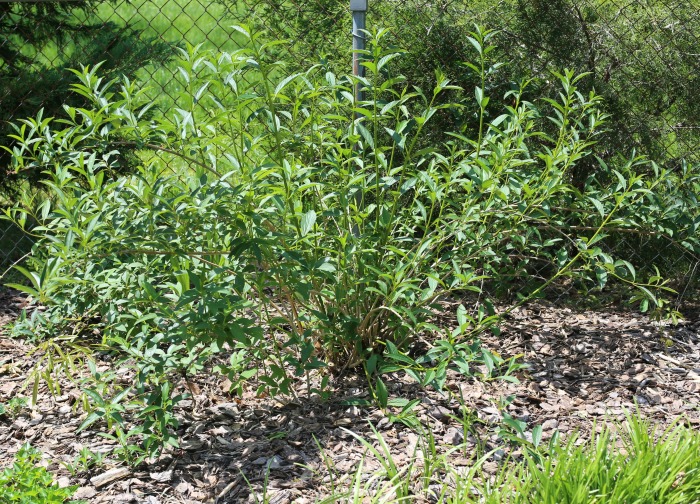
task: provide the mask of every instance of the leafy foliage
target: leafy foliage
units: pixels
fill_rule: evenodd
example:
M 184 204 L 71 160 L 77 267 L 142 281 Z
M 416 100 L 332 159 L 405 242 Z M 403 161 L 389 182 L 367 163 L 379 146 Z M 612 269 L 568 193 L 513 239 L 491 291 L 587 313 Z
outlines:
M 409 50 L 404 58 L 395 61 L 394 72 L 404 75 L 412 85 L 428 89 L 435 67 L 439 67 L 456 84 L 468 89 L 476 84 L 473 74 L 464 71 L 463 62 L 471 60 L 468 36 L 475 23 L 499 29 L 496 59 L 508 63 L 488 78 L 488 94 L 492 97 L 491 117 L 497 116 L 504 103 L 504 93 L 525 78 L 536 79 L 527 91 L 527 99 L 533 101 L 556 93 L 558 81 L 550 76 L 551 69 L 571 68 L 577 74 L 588 73 L 577 85 L 585 94 L 593 90 L 604 98 L 603 108 L 610 116 L 610 133 L 597 144 L 596 154 L 607 160 L 636 148 L 661 164 L 678 166 L 683 159 L 696 164 L 699 139 L 695 125 L 699 110 L 694 96 L 697 85 L 700 18 L 693 2 L 670 3 L 660 0 L 646 0 L 623 6 L 600 0 L 575 1 L 571 0 L 476 0 L 468 3 L 404 0 L 400 2 L 369 2 L 371 24 L 390 28 L 393 32 L 385 42 Z M 347 65 L 346 42 L 340 42 L 350 31 L 345 0 L 315 0 L 301 4 L 284 0 L 265 0 L 251 5 L 259 22 L 281 37 L 294 39 L 293 55 L 317 62 L 322 54 L 333 64 Z M 474 104 L 464 102 L 464 109 L 444 111 L 437 116 L 425 135 L 443 138 L 440 132 L 468 128 L 470 134 L 476 129 Z M 592 169 L 597 170 L 596 163 L 581 163 L 573 175 L 581 184 Z M 454 96 L 447 92 L 442 99 L 453 100 Z M 218 0 L 229 6 L 228 0 Z
M 86 102 L 78 95 L 70 92 L 70 69 L 82 64 L 95 64 L 102 60 L 102 75 L 122 75 L 133 76 L 137 70 L 149 62 L 162 60 L 172 54 L 172 49 L 168 44 L 143 37 L 138 31 L 99 21 L 92 15 L 97 2 L 81 0 L 69 2 L 5 2 L 0 5 L 0 32 L 4 41 L 0 50 L 0 99 L 3 122 L 0 131 L 3 145 L 8 142 L 7 135 L 11 133 L 8 120 L 34 115 L 41 106 L 49 115 L 61 115 L 64 103 L 80 108 Z M 33 183 L 42 175 L 40 171 L 8 169 L 0 170 L 0 191 L 7 194 L 15 193 L 22 181 L 28 180 Z M 12 159 L 3 150 L 0 154 L 0 162 L 6 168 Z M 56 51 L 57 45 L 67 46 L 63 51 Z M 128 155 L 124 157 L 122 165 L 126 164 Z
M 76 486 L 60 488 L 55 484 L 53 477 L 45 468 L 35 465 L 41 460 L 41 453 L 27 444 L 20 448 L 17 454 L 13 466 L 5 469 L 0 474 L 0 499 L 3 503 L 12 504 L 33 504 L 37 503 L 48 504 L 62 504 L 68 502 L 70 498 L 76 491 Z M 70 501 L 75 504 L 79 504 L 79 501 Z
M 12 419 L 16 418 L 22 411 L 24 409 L 28 407 L 29 403 L 29 399 L 25 397 L 15 396 L 6 403 L 0 403 L 0 419 L 4 419 L 2 418 L 5 417 Z
M 384 30 L 376 33 L 364 63 L 369 78 L 340 77 L 321 66 L 290 74 L 272 56 L 281 41 L 266 41 L 263 35 L 238 26 L 248 45 L 234 53 L 210 54 L 193 47 L 183 50 L 178 69 L 187 83 L 170 115 L 148 118 L 148 101 L 140 85 L 127 79 L 104 81 L 96 68 L 82 68 L 72 89 L 91 104 L 85 108 L 65 107 L 67 120 L 39 116 L 16 125 L 13 161 L 18 169 L 45 170 L 48 197 L 37 204 L 28 197 L 5 214 L 21 226 L 29 219 L 40 223 L 31 230 L 37 239 L 30 268 L 19 268 L 31 285 L 14 285 L 48 308 L 26 317 L 15 327 L 16 333 L 54 335 L 84 327 L 100 334 L 103 346 L 119 353 L 118 365 L 134 367 L 135 383 L 122 385 L 93 365 L 85 389 L 88 416 L 81 428 L 101 424 L 119 444 L 123 459 L 134 465 L 167 445 L 177 446 L 173 409 L 183 397 L 172 382 L 202 370 L 216 353 L 228 352 L 230 363 L 216 367 L 240 390 L 252 378 L 261 392 L 292 395 L 294 380 L 307 379 L 309 393 L 326 396 L 332 375 L 351 368 L 365 368 L 374 400 L 383 408 L 401 407 L 395 421 L 408 420 L 412 402 L 390 397 L 382 376 L 403 370 L 424 386 L 443 387 L 448 371 L 472 376 L 475 364 L 483 364 L 491 377 L 516 371 L 519 365 L 480 348 L 477 337 L 500 321 L 488 300 L 478 300 L 472 310 L 460 305 L 454 328 L 441 329 L 432 322 L 442 299 L 481 295 L 485 281 L 520 294 L 522 304 L 561 280 L 577 281 L 584 289 L 603 288 L 612 278 L 638 288 L 632 301 L 664 311 L 663 278 L 638 279 L 635 266 L 604 251 L 599 244 L 611 228 L 641 229 L 661 213 L 673 223 L 675 233 L 692 241 L 698 220 L 672 220 L 686 205 L 668 206 L 662 188 L 673 186 L 673 175 L 635 155 L 617 167 L 600 163 L 602 177 L 590 176 L 580 190 L 570 183 L 570 171 L 589 158 L 605 119 L 598 95 L 583 95 L 576 87 L 583 77 L 568 71 L 556 75 L 561 91 L 538 105 L 522 99 L 528 84 L 506 94 L 511 104 L 492 120 L 486 113 L 490 99 L 484 86 L 475 86 L 468 96 L 476 103 L 479 127 L 473 137 L 455 130 L 444 145 L 421 146 L 422 133 L 438 112 L 461 104 L 439 102 L 442 92 L 463 93 L 438 71 L 432 94 L 406 85 L 404 78 L 386 73 L 399 53 L 383 48 Z M 493 67 L 491 32 L 476 30 L 469 39 L 477 58 L 469 67 L 481 83 Z M 140 162 L 136 173 L 112 179 L 107 176 L 119 162 L 121 150 L 136 148 Z M 354 85 L 365 87 L 367 101 L 354 103 Z M 537 127 L 544 116 L 555 126 L 553 135 Z M 534 277 L 532 264 L 546 264 L 545 277 Z M 137 419 L 137 428 L 126 427 L 128 418 Z
M 694 147 L 698 144 L 697 130 L 686 127 L 695 122 L 699 112 L 693 90 L 697 85 L 697 61 L 692 55 L 699 46 L 700 19 L 692 3 L 682 2 L 672 6 L 663 1 L 645 0 L 625 8 L 597 0 L 587 2 L 520 0 L 512 3 L 506 17 L 513 20 L 511 29 L 517 37 L 505 36 L 512 41 L 502 45 L 503 49 L 514 52 L 515 72 L 532 74 L 547 65 L 575 68 L 589 73 L 585 88 L 594 88 L 605 98 L 606 110 L 615 118 L 610 134 L 599 148 L 600 155 L 610 158 L 619 150 L 628 151 L 633 147 L 641 149 L 656 161 L 678 165 L 684 157 L 690 162 L 698 162 Z

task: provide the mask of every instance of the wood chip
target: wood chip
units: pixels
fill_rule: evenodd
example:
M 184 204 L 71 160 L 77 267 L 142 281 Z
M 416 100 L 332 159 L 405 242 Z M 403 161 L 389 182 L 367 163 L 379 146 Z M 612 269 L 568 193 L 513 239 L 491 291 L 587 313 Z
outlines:
M 100 488 L 120 479 L 124 478 L 130 475 L 130 470 L 125 467 L 118 467 L 109 470 L 97 476 L 93 477 L 90 481 L 96 488 Z

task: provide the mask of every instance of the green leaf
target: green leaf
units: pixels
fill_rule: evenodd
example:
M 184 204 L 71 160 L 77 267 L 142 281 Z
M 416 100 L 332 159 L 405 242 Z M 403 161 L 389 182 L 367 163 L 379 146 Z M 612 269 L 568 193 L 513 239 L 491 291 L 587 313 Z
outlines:
M 378 354 L 374 353 L 369 357 L 369 358 L 366 363 L 366 369 L 368 374 L 374 374 L 377 368 L 376 369 L 377 364 Z
M 362 137 L 370 148 L 374 149 L 375 147 L 374 140 L 371 133 L 367 129 L 362 123 L 356 121 L 355 126 Z
M 607 282 L 608 276 L 608 272 L 606 268 L 600 266 L 596 266 L 595 268 L 595 272 L 598 285 L 598 287 L 602 289 L 606 284 Z
M 543 429 L 542 425 L 536 425 L 532 430 L 532 442 L 535 447 L 537 447 L 540 445 L 542 437 Z
M 232 25 L 231 28 L 243 34 L 246 38 L 250 39 L 251 37 L 249 30 L 245 27 L 240 25 Z
M 335 266 L 331 263 L 326 261 L 322 261 L 316 268 L 318 270 L 328 272 L 335 272 L 336 270 Z
M 391 128 L 385 127 L 385 129 L 392 139 L 396 145 L 400 150 L 404 150 L 405 143 L 406 139 L 406 136 L 399 133 Z
M 76 432 L 80 432 L 82 431 L 104 416 L 103 412 L 95 411 L 88 415 L 78 428 Z
M 377 378 L 375 386 L 376 399 L 380 408 L 385 409 L 388 404 L 388 392 L 386 387 L 383 381 L 379 378 Z
M 403 408 L 409 405 L 410 403 L 409 399 L 403 398 L 393 398 L 387 401 L 387 405 L 390 407 L 394 407 Z
M 457 309 L 456 312 L 456 316 L 458 324 L 460 329 L 465 328 L 468 322 L 467 317 L 467 311 L 466 307 L 462 304 L 460 304 Z
M 276 87 L 274 91 L 274 96 L 278 96 L 283 89 L 292 81 L 302 74 L 300 73 L 295 73 L 284 78 Z
M 605 210 L 601 202 L 598 200 L 592 197 L 591 197 L 586 198 L 592 203 L 600 215 L 604 218 L 605 216 Z
M 40 299 L 40 293 L 36 290 L 30 287 L 21 284 L 9 283 L 4 285 L 8 287 L 24 293 L 30 296 L 35 299 Z
M 301 235 L 305 236 L 312 230 L 317 218 L 316 212 L 314 210 L 310 210 L 303 214 L 301 218 L 301 222 L 300 226 L 301 230 Z

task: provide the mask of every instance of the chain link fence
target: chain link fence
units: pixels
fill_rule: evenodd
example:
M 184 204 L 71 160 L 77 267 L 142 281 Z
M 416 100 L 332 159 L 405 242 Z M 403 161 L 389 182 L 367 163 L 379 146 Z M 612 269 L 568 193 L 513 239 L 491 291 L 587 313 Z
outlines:
M 596 155 L 611 159 L 636 150 L 645 153 L 661 165 L 679 170 L 700 160 L 700 12 L 693 0 L 371 0 L 366 23 L 370 30 L 382 27 L 391 29 L 390 42 L 408 52 L 395 67 L 413 85 L 431 89 L 436 66 L 467 90 L 475 84 L 461 63 L 473 59 L 473 49 L 466 37 L 476 24 L 498 31 L 494 58 L 507 63 L 488 86 L 492 96 L 501 95 L 525 76 L 537 78 L 530 97 L 551 96 L 556 87 L 551 72 L 567 68 L 589 74 L 581 83 L 583 92 L 594 89 L 603 96 L 611 117 L 608 136 L 597 147 Z M 77 99 L 67 91 L 74 78 L 68 69 L 103 61 L 102 74 L 107 78 L 118 75 L 148 81 L 154 100 L 167 101 L 181 84 L 171 60 L 179 46 L 202 44 L 205 49 L 234 51 L 239 43 L 232 25 L 243 24 L 267 31 L 270 38 L 290 40 L 279 49 L 284 60 L 302 68 L 322 61 L 341 73 L 351 71 L 352 23 L 348 0 L 91 0 L 64 2 L 0 2 L 0 134 L 8 145 L 9 121 L 35 116 L 42 107 L 46 116 L 60 114 L 63 102 Z M 698 258 L 668 237 L 624 234 L 607 242 L 613 252 L 637 259 L 640 264 L 660 264 L 665 272 L 673 272 L 679 292 L 686 296 L 696 286 Z M 26 254 L 32 242 L 7 222 L 0 225 L 0 273 Z M 457 119 L 446 114 L 437 130 L 449 130 Z M 1 206 L 11 204 L 12 192 L 3 191 Z M 8 152 L 2 152 L 0 162 L 8 167 Z M 573 177 L 585 178 L 589 166 Z
M 11 146 L 9 122 L 35 116 L 43 108 L 44 117 L 61 116 L 63 103 L 80 106 L 79 98 L 69 88 L 77 79 L 68 69 L 102 63 L 100 73 L 107 80 L 121 75 L 147 82 L 154 102 L 171 102 L 180 84 L 176 78 L 177 68 L 170 63 L 178 48 L 199 44 L 205 49 L 232 51 L 237 47 L 231 27 L 234 22 L 226 6 L 205 0 L 152 0 L 78 1 L 62 1 L 0 2 L 0 144 Z M 9 221 L 0 220 L 0 274 L 5 282 L 20 280 L 20 275 L 13 275 L 11 266 L 24 258 L 33 244 L 32 239 Z M 10 153 L 0 150 L 0 170 L 6 173 L 0 179 L 0 210 L 7 208 L 18 195 L 14 189 L 15 181 L 9 172 Z

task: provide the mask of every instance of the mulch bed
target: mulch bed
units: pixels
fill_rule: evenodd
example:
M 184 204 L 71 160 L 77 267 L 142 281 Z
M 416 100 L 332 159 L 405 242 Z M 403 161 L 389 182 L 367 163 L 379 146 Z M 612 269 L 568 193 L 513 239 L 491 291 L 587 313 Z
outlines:
M 61 485 L 75 484 L 80 487 L 75 497 L 94 503 L 230 503 L 261 502 L 263 491 L 273 504 L 311 503 L 348 483 L 364 456 L 363 471 L 368 480 L 381 466 L 350 433 L 374 440 L 370 422 L 386 441 L 398 466 L 407 466 L 421 441 L 416 433 L 404 425 L 390 423 L 379 409 L 348 406 L 348 398 L 368 398 L 362 380 L 346 376 L 334 384 L 334 397 L 325 403 L 306 398 L 302 390 L 298 400 L 283 401 L 255 395 L 252 388 L 240 397 L 229 395 L 225 378 L 204 373 L 187 386 L 195 396 L 179 405 L 181 447 L 135 469 L 128 469 L 111 460 L 89 472 L 71 475 L 60 462 L 71 462 L 83 446 L 95 451 L 108 451 L 113 445 L 93 430 L 75 433 L 85 415 L 80 407 L 80 389 L 63 377 L 60 392 L 52 395 L 44 384 L 39 387 L 37 404 L 14 417 L 0 418 L 0 467 L 7 467 L 20 446 L 27 441 L 44 453 L 49 470 L 54 471 Z M 530 426 L 542 424 L 545 440 L 558 430 L 564 437 L 576 430 L 584 441 L 594 426 L 610 420 L 620 420 L 638 405 L 641 414 L 661 427 L 679 419 L 696 430 L 700 425 L 700 320 L 692 316 L 678 326 L 654 323 L 642 315 L 621 311 L 577 311 L 563 307 L 535 304 L 511 313 L 500 336 L 483 336 L 484 344 L 504 357 L 521 355 L 531 368 L 519 374 L 520 384 L 451 376 L 446 385 L 447 393 L 419 389 L 407 379 L 397 376 L 388 381 L 389 395 L 423 399 L 416 412 L 423 425 L 431 430 L 440 452 L 449 454 L 453 466 L 470 466 L 477 451 L 485 452 L 500 447 L 497 431 L 504 409 L 498 406 L 506 396 L 513 399 L 504 411 Z M 1 328 L 16 318 L 26 302 L 22 295 L 0 290 L 0 402 L 6 403 L 15 396 L 31 396 L 31 389 L 23 388 L 27 377 L 40 355 L 31 354 L 32 345 L 11 338 Z M 496 451 L 483 468 L 493 474 L 505 458 L 503 452 Z M 474 429 L 466 431 L 454 418 L 472 418 Z

